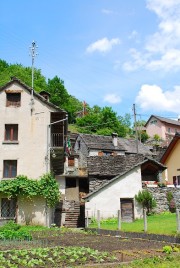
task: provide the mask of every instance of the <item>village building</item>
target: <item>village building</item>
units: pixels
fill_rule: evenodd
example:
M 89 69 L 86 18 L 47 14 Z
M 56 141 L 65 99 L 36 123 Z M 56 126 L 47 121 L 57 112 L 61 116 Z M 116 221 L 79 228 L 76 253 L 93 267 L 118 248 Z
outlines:
M 1 140 L 0 145 L 0 180 L 14 179 L 19 175 L 24 175 L 31 179 L 37 179 L 45 173 L 53 172 L 58 182 L 59 175 L 64 173 L 64 143 L 67 133 L 67 113 L 61 109 L 49 102 L 49 93 L 44 91 L 37 93 L 21 81 L 14 77 L 6 84 L 0 88 L 0 120 L 1 124 L 0 133 Z M 23 224 L 27 223 L 43 225 L 49 226 L 54 221 L 52 211 L 48 209 L 45 200 L 40 197 L 29 200 L 19 197 L 16 199 L 8 199 L 3 193 L 0 197 L 0 222 L 3 223 L 10 219 L 15 219 L 17 223 Z
M 154 115 L 151 115 L 144 127 L 146 128 L 146 133 L 152 138 L 155 136 L 153 135 L 158 135 L 162 141 L 161 144 L 161 146 L 168 146 L 172 139 L 176 133 L 176 132 L 180 132 L 180 121 L 178 120 L 174 120 L 158 116 Z
M 166 184 L 174 185 L 179 188 L 180 184 L 180 164 L 179 160 L 180 144 L 180 133 L 176 133 L 166 150 L 162 156 L 160 160 L 161 163 L 167 166 L 167 171 L 166 169 L 163 173 L 163 176 L 164 182 L 168 183 Z

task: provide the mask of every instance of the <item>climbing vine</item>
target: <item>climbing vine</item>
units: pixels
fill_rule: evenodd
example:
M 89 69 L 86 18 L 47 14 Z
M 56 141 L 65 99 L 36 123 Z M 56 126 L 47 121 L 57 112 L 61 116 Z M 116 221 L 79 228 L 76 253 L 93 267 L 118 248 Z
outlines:
M 58 184 L 52 174 L 44 174 L 39 180 L 26 178 L 28 177 L 27 176 L 21 175 L 17 176 L 15 179 L 11 179 L 5 180 L 0 181 L 0 193 L 6 194 L 8 198 L 11 198 L 21 196 L 26 196 L 27 198 L 31 198 L 36 196 L 40 196 L 44 197 L 47 202 L 48 207 L 53 207 L 58 202 L 60 198 L 60 194 Z

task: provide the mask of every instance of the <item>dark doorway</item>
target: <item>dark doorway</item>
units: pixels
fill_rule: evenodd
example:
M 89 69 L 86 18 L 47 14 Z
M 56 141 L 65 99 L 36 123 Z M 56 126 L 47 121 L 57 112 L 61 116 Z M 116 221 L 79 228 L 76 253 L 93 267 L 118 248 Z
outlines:
M 121 217 L 122 221 L 127 222 L 132 222 L 134 219 L 134 206 L 133 199 L 127 198 L 128 199 L 123 198 L 121 200 L 120 198 L 121 213 Z

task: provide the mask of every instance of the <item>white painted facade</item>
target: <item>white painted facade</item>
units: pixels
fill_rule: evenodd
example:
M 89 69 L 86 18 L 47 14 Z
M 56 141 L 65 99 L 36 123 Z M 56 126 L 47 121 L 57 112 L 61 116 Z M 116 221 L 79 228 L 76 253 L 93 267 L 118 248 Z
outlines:
M 0 91 L 0 121 L 1 125 L 0 130 L 0 180 L 7 179 L 3 177 L 4 171 L 4 160 L 17 160 L 17 175 L 24 175 L 32 179 L 37 179 L 44 174 L 51 171 L 49 170 L 50 161 L 49 134 L 50 114 L 52 112 L 60 111 L 39 98 L 34 93 L 34 100 L 33 111 L 31 111 L 31 92 L 19 82 L 15 81 L 13 83 L 7 84 L 7 87 Z M 32 224 L 47 225 L 51 224 L 52 218 L 51 220 L 52 215 L 51 210 L 47 208 L 45 200 L 40 197 L 38 197 L 31 200 L 26 200 L 19 197 L 17 201 L 17 223 L 24 224 L 26 220 Z M 18 107 L 6 107 L 6 91 L 16 93 L 21 93 L 21 105 Z M 13 124 L 18 125 L 18 141 L 9 141 L 5 140 L 5 125 L 11 125 Z M 1 216 L 1 199 L 3 195 L 0 196 L 0 218 Z
M 34 110 L 32 114 L 31 113 L 30 104 L 31 96 L 29 92 L 24 88 L 18 84 L 14 83 L 7 89 L 10 90 L 17 91 L 21 90 L 21 107 L 6 107 L 6 93 L 4 90 L 0 92 L 0 120 L 1 124 L 0 133 L 1 140 L 0 141 L 0 179 L 3 179 L 3 160 L 17 160 L 17 175 L 22 174 L 27 176 L 32 179 L 37 178 L 45 173 L 46 173 L 46 159 L 45 159 L 47 152 L 47 132 L 48 124 L 50 124 L 50 112 L 55 111 L 55 109 L 51 108 L 44 103 L 40 101 L 34 96 Z M 5 124 L 18 124 L 18 143 L 10 142 L 9 143 L 4 141 Z
M 118 210 L 120 210 L 120 198 L 127 198 L 134 199 L 134 218 L 138 218 L 142 217 L 142 208 L 135 200 L 135 196 L 142 189 L 141 172 L 141 167 L 139 166 L 130 171 L 123 175 L 118 177 L 107 185 L 87 198 L 85 204 L 85 212 L 87 217 L 93 217 L 97 218 L 97 211 L 100 210 L 100 214 L 101 218 L 106 218 L 113 217 L 117 216 Z

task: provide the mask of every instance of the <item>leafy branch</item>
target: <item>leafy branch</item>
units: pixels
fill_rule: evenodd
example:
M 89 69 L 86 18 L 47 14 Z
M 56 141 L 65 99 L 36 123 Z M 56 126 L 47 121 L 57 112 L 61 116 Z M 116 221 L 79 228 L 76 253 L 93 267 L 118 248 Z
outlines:
M 0 193 L 6 194 L 8 198 L 12 198 L 20 196 L 26 196 L 27 198 L 31 198 L 36 196 L 40 196 L 44 197 L 47 202 L 48 207 L 53 207 L 58 202 L 60 198 L 60 194 L 58 184 L 55 179 L 51 174 L 44 174 L 39 180 L 26 178 L 28 177 L 27 176 L 21 175 L 18 176 L 14 179 L 2 180 L 0 183 Z

